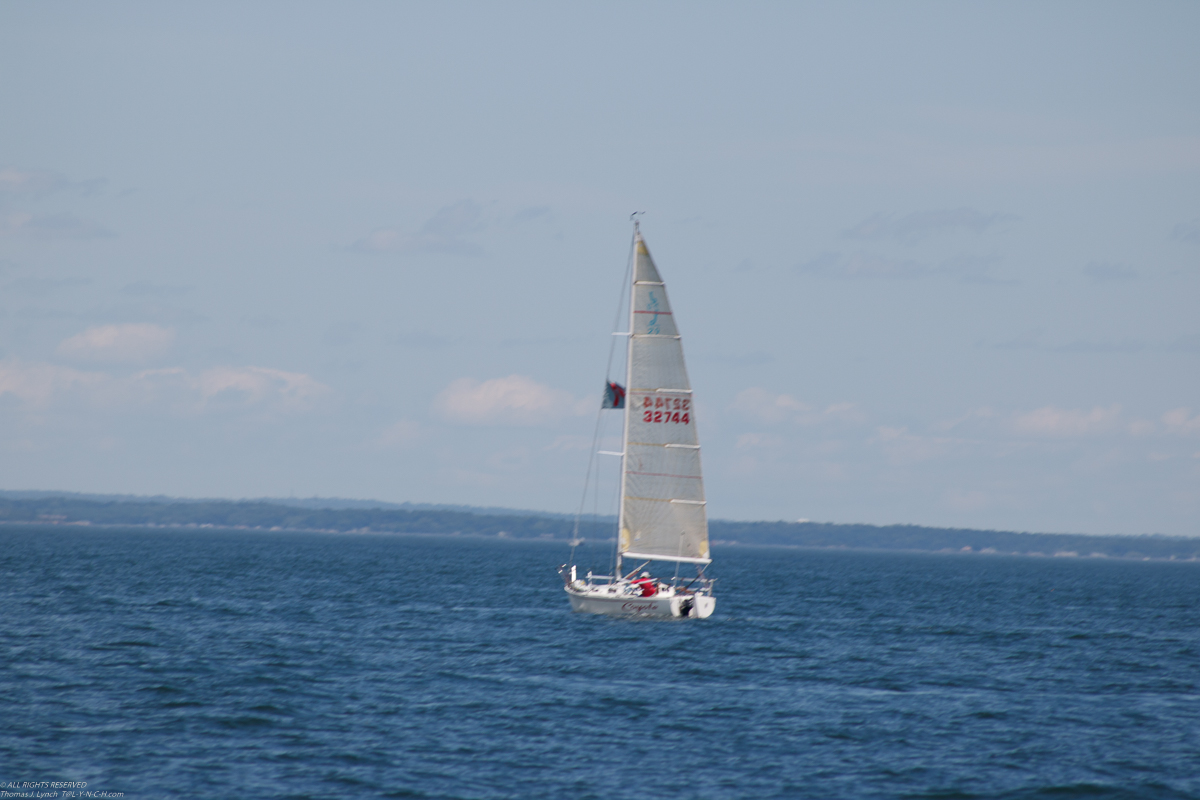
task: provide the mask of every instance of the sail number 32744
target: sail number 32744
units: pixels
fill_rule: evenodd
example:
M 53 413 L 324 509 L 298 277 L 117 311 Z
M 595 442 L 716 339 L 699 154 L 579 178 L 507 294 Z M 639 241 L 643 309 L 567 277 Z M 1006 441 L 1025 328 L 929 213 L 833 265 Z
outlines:
M 663 423 L 690 424 L 690 398 L 678 398 L 645 396 L 642 403 L 643 415 L 643 422 L 652 423 Z

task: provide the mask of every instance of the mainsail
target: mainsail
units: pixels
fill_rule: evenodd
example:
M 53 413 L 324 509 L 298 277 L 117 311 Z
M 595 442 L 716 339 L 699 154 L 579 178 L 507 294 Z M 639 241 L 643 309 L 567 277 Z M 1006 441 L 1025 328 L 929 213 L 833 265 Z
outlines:
M 636 233 L 632 291 L 625 434 L 618 553 L 625 558 L 663 560 L 707 564 L 710 560 L 700 453 L 696 429 L 694 401 L 684 362 L 682 345 L 663 283 L 641 235 Z

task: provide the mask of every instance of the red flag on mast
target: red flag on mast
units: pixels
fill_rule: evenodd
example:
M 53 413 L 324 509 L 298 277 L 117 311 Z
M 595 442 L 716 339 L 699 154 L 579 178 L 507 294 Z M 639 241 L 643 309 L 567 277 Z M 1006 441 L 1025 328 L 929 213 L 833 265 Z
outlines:
M 625 407 L 625 397 L 626 393 L 625 388 L 616 383 L 609 381 L 606 385 L 605 393 L 602 408 L 607 409 L 611 408 L 620 409 Z

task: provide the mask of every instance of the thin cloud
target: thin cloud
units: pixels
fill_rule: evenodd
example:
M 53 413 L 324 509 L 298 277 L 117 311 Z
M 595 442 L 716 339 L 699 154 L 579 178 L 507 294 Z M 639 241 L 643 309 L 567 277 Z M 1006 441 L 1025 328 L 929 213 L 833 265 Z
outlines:
M 87 392 L 101 388 L 112 379 L 104 373 L 87 372 L 46 363 L 27 363 L 16 360 L 0 360 L 0 397 L 7 395 L 34 406 L 43 406 L 65 393 L 80 391 Z
M 400 249 L 405 240 L 401 232 L 394 228 L 381 228 L 373 231 L 366 236 L 354 242 L 350 249 L 360 252 L 371 253 L 380 253 L 394 251 Z
M 57 173 L 39 170 L 20 170 L 10 167 L 0 169 L 0 197 L 35 197 L 42 196 L 69 185 L 65 177 Z
M 943 496 L 943 500 L 948 507 L 958 510 L 967 511 L 973 511 L 985 508 L 993 504 L 993 498 L 988 494 L 979 490 L 969 490 L 965 491 L 955 490 L 948 490 Z M 996 551 L 986 548 L 980 552 L 988 553 Z
M 768 449 L 780 447 L 783 441 L 780 437 L 757 433 L 746 433 L 738 436 L 735 445 L 736 449 Z
M 849 239 L 865 241 L 880 241 L 893 240 L 911 244 L 933 235 L 966 231 L 978 234 L 997 224 L 1020 219 L 1014 215 L 995 213 L 987 214 L 968 207 L 954 209 L 934 210 L 915 212 L 899 217 L 885 213 L 877 213 L 845 231 L 843 235 Z
M 114 363 L 141 363 L 165 355 L 171 347 L 175 338 L 175 330 L 148 323 L 133 323 L 98 326 L 90 328 L 63 341 L 58 348 L 59 355 L 75 360 Z
M 529 426 L 551 424 L 565 417 L 583 414 L 592 409 L 591 402 L 579 400 L 569 393 L 540 383 L 528 377 L 514 374 L 506 377 L 482 381 L 464 377 L 453 381 L 435 399 L 434 412 L 452 422 L 481 425 L 491 424 Z
M 1191 354 L 1200 353 L 1200 335 L 1182 335 L 1172 340 L 1155 342 L 1135 339 L 1126 339 L 1119 341 L 1098 341 L 1080 340 L 1059 344 L 1050 344 L 1041 342 L 1042 331 L 1030 331 L 1004 342 L 990 343 L 981 341 L 976 344 L 977 347 L 1005 350 L 1030 350 L 1043 352 L 1085 354 L 1135 354 L 1147 352 L 1160 353 L 1182 353 Z
M 731 404 L 732 409 L 765 424 L 776 424 L 787 422 L 803 425 L 811 425 L 829 422 L 862 422 L 863 416 L 852 403 L 831 404 L 822 409 L 806 404 L 787 394 L 774 393 L 759 387 L 750 387 L 738 393 Z
M 971 410 L 954 418 L 935 423 L 932 427 L 936 430 L 946 432 L 956 429 L 965 424 L 974 422 L 980 420 L 991 420 L 997 416 L 996 412 L 989 407 L 985 406 Z
M 551 210 L 548 206 L 538 206 L 536 207 L 526 207 L 516 212 L 513 217 L 514 222 L 520 223 L 543 219 L 549 221 L 553 216 Z
M 742 353 L 725 352 L 696 357 L 696 360 L 736 367 L 744 367 L 761 366 L 775 362 L 775 356 L 765 350 L 756 350 Z
M 967 440 L 942 436 L 925 436 L 911 433 L 906 426 L 881 426 L 876 429 L 876 435 L 870 442 L 881 446 L 892 464 L 901 465 L 921 463 L 948 455 L 961 445 L 972 443 Z
M 916 261 L 889 258 L 872 254 L 860 252 L 844 257 L 837 253 L 825 253 L 801 265 L 797 270 L 803 273 L 826 277 L 882 279 L 909 279 L 931 274 L 935 271 L 931 266 Z
M 65 278 L 61 279 L 47 278 L 23 277 L 10 282 L 5 285 L 6 292 L 18 293 L 40 297 L 47 297 L 65 289 L 69 289 L 90 284 L 91 280 L 82 278 Z
M 1117 404 L 1107 408 L 1097 407 L 1090 410 L 1076 409 L 1062 409 L 1052 406 L 1048 406 L 1017 416 L 1013 423 L 1014 430 L 1021 433 L 1067 437 L 1087 436 L 1107 432 L 1113 428 L 1120 414 L 1121 407 Z
M 758 387 L 752 387 L 739 392 L 735 397 L 731 407 L 762 422 L 771 424 L 793 419 L 799 416 L 811 414 L 814 410 L 812 407 L 799 401 L 791 395 L 773 393 Z
M 1162 422 L 1169 432 L 1183 435 L 1200 434 L 1200 414 L 1190 417 L 1190 409 L 1183 407 L 1162 414 Z
M 102 190 L 107 183 L 106 179 L 93 179 L 82 181 L 72 181 L 59 173 L 46 170 L 23 170 L 12 167 L 0 168 L 0 198 L 26 198 L 37 199 L 58 191 L 73 189 L 87 195 L 94 194 Z
M 455 343 L 454 339 L 421 330 L 410 330 L 397 333 L 391 340 L 394 344 L 404 347 L 434 350 L 449 347 Z
M 1196 244 L 1200 244 L 1200 218 L 1177 224 L 1173 227 L 1171 234 L 1171 238 L 1175 240 Z
M 220 366 L 194 373 L 180 367 L 146 370 L 119 382 L 129 401 L 185 415 L 247 411 L 259 411 L 293 413 L 309 411 L 322 399 L 331 393 L 330 388 L 306 374 L 255 366 L 236 367 Z
M 415 234 L 404 234 L 399 228 L 379 228 L 351 245 L 352 250 L 368 253 L 405 252 L 416 253 L 439 253 L 470 256 L 480 256 L 484 250 L 469 237 L 486 228 L 482 206 L 469 199 L 464 199 L 438 210 Z
M 1118 264 L 1101 262 L 1092 262 L 1083 267 L 1083 273 L 1095 283 L 1100 283 L 1112 281 L 1123 282 L 1135 280 L 1140 277 L 1138 272 L 1130 267 Z
M 1116 404 L 1106 407 L 1066 409 L 1053 406 L 1047 406 L 1027 412 L 999 412 L 991 408 L 984 407 L 931 426 L 939 432 L 967 429 L 986 439 L 998 434 L 1003 438 L 1014 432 L 1025 435 L 1031 434 L 1054 437 L 1082 437 L 1126 434 L 1136 437 L 1163 435 L 1185 436 L 1200 434 L 1200 414 L 1193 415 L 1190 408 L 1182 407 L 1162 413 L 1156 420 L 1135 418 L 1123 420 L 1122 407 Z
M 472 200 L 466 199 L 441 209 L 425 223 L 411 242 L 411 247 L 416 251 L 477 255 L 483 252 L 479 246 L 465 238 L 484 229 L 482 208 Z
M 813 259 L 798 266 L 797 271 L 803 274 L 830 278 L 857 279 L 907 280 L 940 275 L 956 276 L 966 282 L 985 283 L 1013 283 L 992 278 L 988 274 L 988 269 L 999 260 L 993 257 L 959 256 L 936 263 L 931 263 L 908 259 L 899 259 L 861 251 L 844 256 L 835 252 L 826 252 Z
M 253 405 L 271 402 L 289 410 L 307 409 L 316 400 L 330 392 L 329 388 L 306 374 L 263 367 L 248 366 L 239 368 L 221 367 L 206 370 L 195 378 L 187 377 L 187 384 L 200 394 L 203 404 L 207 406 L 222 405 Z M 148 376 L 154 373 L 143 373 Z
M 378 449 L 387 449 L 404 450 L 421 438 L 423 432 L 421 426 L 412 420 L 402 419 L 385 428 L 373 443 Z
M 117 411 L 195 414 L 218 411 L 258 409 L 289 412 L 310 410 L 317 401 L 330 393 L 330 389 L 308 375 L 263 367 L 216 367 L 195 374 L 179 367 L 147 370 L 123 377 L 100 371 L 87 371 L 51 364 L 0 360 L 0 397 L 8 395 L 31 407 L 41 409 L 57 403 L 76 403 Z
M 161 298 L 184 295 L 190 291 L 191 287 L 179 285 L 158 284 L 144 279 L 125 284 L 121 289 L 122 293 L 134 297 L 157 297 Z
M 39 200 L 50 195 L 68 190 L 87 195 L 95 194 L 103 188 L 105 181 L 100 179 L 79 182 L 70 180 L 58 173 L 44 170 L 22 170 L 12 167 L 0 168 L 0 222 L 0 235 L 37 241 L 84 240 L 113 237 L 114 233 L 98 223 L 65 212 L 39 213 L 15 205 Z
M 36 214 L 24 211 L 17 211 L 0 216 L 0 235 L 5 235 L 43 241 L 62 240 L 86 240 L 112 237 L 116 234 L 97 223 L 79 218 L 68 213 Z
M 363 329 L 362 325 L 356 322 L 346 321 L 340 321 L 332 324 L 327 327 L 322 337 L 322 342 L 326 345 L 332 347 L 345 347 L 354 343 L 361 333 Z

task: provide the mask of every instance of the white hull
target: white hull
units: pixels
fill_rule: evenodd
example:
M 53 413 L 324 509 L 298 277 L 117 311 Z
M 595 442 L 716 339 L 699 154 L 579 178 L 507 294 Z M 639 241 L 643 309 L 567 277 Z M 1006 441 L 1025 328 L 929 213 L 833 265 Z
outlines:
M 715 607 L 715 598 L 709 595 L 696 594 L 688 595 L 663 594 L 647 597 L 636 596 L 615 591 L 610 592 L 608 586 L 596 586 L 581 591 L 568 586 L 566 589 L 573 611 L 581 613 L 603 614 L 613 616 L 660 618 L 664 619 L 685 617 L 702 619 L 711 616 Z

